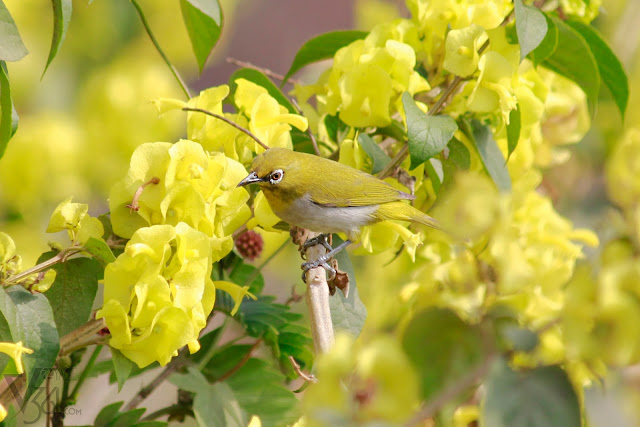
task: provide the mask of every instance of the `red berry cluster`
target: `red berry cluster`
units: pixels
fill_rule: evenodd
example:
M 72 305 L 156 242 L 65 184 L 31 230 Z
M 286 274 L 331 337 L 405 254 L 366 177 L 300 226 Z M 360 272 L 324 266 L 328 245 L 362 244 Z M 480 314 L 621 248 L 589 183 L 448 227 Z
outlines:
M 260 234 L 252 230 L 248 230 L 243 233 L 237 236 L 235 240 L 235 244 L 238 251 L 242 257 L 249 260 L 253 260 L 261 254 L 264 244 L 262 237 Z

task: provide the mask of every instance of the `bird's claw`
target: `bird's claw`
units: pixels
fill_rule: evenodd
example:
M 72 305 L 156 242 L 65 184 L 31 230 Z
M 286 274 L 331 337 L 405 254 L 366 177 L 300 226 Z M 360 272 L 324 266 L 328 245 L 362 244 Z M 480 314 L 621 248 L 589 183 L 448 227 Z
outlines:
M 337 272 L 332 266 L 328 264 L 327 260 L 322 257 L 317 260 L 312 262 L 307 262 L 302 264 L 301 267 L 303 271 L 302 276 L 302 280 L 306 283 L 306 274 L 308 270 L 321 266 L 329 273 L 328 281 L 332 281 L 336 276 Z
M 329 234 L 320 234 L 316 236 L 305 241 L 302 246 L 303 250 L 305 250 L 312 246 L 314 246 L 319 244 L 323 246 L 328 251 L 332 251 L 332 248 L 328 241 Z

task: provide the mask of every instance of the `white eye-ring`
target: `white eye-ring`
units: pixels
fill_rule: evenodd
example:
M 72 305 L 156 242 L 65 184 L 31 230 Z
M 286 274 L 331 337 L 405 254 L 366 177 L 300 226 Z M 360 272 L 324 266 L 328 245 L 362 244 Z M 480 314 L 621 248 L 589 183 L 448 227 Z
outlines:
M 283 179 L 284 173 L 282 169 L 276 169 L 270 174 L 269 178 L 269 182 L 272 184 L 277 184 Z

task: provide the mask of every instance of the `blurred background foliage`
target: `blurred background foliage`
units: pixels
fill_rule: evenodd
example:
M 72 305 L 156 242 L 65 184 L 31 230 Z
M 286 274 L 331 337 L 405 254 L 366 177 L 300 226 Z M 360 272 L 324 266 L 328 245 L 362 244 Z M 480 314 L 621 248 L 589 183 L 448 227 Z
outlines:
M 51 40 L 51 4 L 43 0 L 4 0 L 30 53 L 24 60 L 8 64 L 16 108 L 20 115 L 20 125 L 0 164 L 0 229 L 13 237 L 27 266 L 47 249 L 46 225 L 54 206 L 71 195 L 75 201 L 90 204 L 92 216 L 106 212 L 109 188 L 126 172 L 133 149 L 147 141 L 173 141 L 185 136 L 184 117 L 175 113 L 159 118 L 150 101 L 157 97 L 184 98 L 180 88 L 150 42 L 129 0 L 76 0 L 68 35 L 58 55 L 41 79 Z M 194 91 L 225 83 L 236 67 L 224 60 L 230 56 L 283 74 L 302 41 L 322 32 L 352 28 L 369 30 L 376 24 L 407 13 L 403 1 L 366 0 L 313 2 L 279 1 L 277 8 L 267 2 L 221 0 L 226 20 L 222 38 L 200 77 L 176 1 L 140 0 L 141 5 L 162 47 Z M 603 90 L 592 128 L 582 142 L 569 148 L 574 155 L 546 171 L 541 188 L 553 199 L 556 209 L 577 225 L 595 230 L 603 243 L 625 232 L 624 218 L 610 203 L 605 178 L 605 166 L 616 146 L 630 129 L 640 124 L 639 98 L 640 72 L 640 3 L 636 0 L 607 0 L 594 23 L 624 64 L 631 87 L 629 108 L 623 122 L 609 93 Z M 386 266 L 391 259 L 389 254 L 355 258 L 360 292 L 369 312 L 368 326 L 375 331 L 391 316 L 388 297 L 400 293 L 404 282 L 386 279 L 400 276 L 405 268 L 403 261 Z M 287 287 L 275 292 L 286 295 L 293 283 L 299 283 L 298 270 L 273 269 L 266 273 Z M 624 403 L 638 413 L 639 374 L 629 367 L 632 388 L 625 389 Z M 611 414 L 607 401 L 601 399 L 591 421 L 598 426 L 598 414 Z M 254 263 L 260 264 L 280 245 L 267 239 L 265 251 Z M 292 246 L 278 256 L 298 258 Z M 605 245 L 586 253 L 595 258 Z M 370 284 L 385 282 L 385 289 L 375 289 Z M 318 74 L 315 65 L 305 72 Z M 313 81 L 301 73 L 297 79 Z

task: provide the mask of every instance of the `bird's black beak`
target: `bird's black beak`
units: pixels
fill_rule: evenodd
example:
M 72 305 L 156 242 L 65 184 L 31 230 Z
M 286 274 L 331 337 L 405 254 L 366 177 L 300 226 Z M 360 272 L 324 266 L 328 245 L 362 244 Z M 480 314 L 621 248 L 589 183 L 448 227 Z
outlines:
M 256 172 L 252 172 L 237 185 L 237 187 L 241 187 L 245 186 L 249 184 L 263 182 L 264 180 L 263 178 L 259 178 Z

